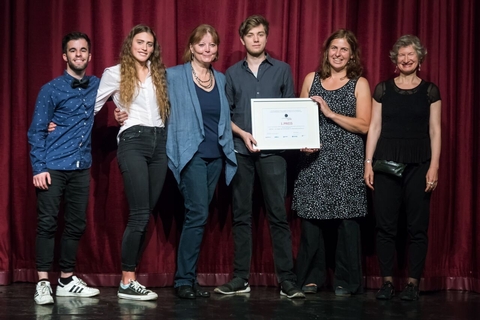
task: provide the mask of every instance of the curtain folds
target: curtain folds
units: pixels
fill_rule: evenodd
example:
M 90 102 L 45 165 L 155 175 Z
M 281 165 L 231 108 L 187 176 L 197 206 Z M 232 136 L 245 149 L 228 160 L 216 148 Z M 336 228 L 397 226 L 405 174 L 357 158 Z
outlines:
M 92 59 L 87 72 L 100 77 L 106 67 L 116 64 L 123 39 L 133 26 L 140 23 L 148 24 L 156 31 L 167 67 L 179 64 L 190 31 L 202 22 L 213 25 L 220 34 L 219 61 L 213 66 L 222 72 L 246 55 L 237 31 L 240 24 L 250 14 L 262 14 L 270 21 L 267 50 L 270 55 L 291 64 L 297 95 L 306 75 L 319 65 L 319 53 L 326 37 L 337 28 L 348 28 L 355 32 L 361 45 L 364 73 L 373 89 L 378 82 L 393 76 L 395 67 L 389 59 L 389 49 L 400 35 L 409 33 L 418 35 L 429 51 L 419 76 L 439 85 L 442 98 L 442 149 L 439 184 L 432 198 L 428 253 L 422 286 L 424 290 L 455 289 L 480 291 L 480 267 L 479 170 L 479 131 L 480 113 L 477 102 L 480 98 L 478 74 L 480 65 L 476 56 L 480 48 L 476 35 L 480 30 L 475 20 L 480 17 L 480 2 L 473 0 L 405 0 L 391 1 L 369 0 L 209 0 L 194 2 L 187 0 L 161 0 L 70 1 L 6 0 L 0 2 L 0 17 L 4 27 L 0 29 L 1 56 L 0 73 L 0 147 L 2 175 L 0 182 L 0 284 L 4 285 L 16 281 L 36 281 L 35 257 L 36 204 L 26 133 L 31 120 L 36 97 L 41 86 L 62 73 L 65 67 L 62 57 L 61 40 L 64 34 L 77 30 L 87 33 L 92 41 Z M 116 286 L 120 278 L 120 242 L 128 217 L 128 208 L 116 159 L 116 135 L 118 128 L 113 118 L 114 105 L 110 102 L 96 117 L 93 132 L 93 165 L 91 171 L 91 193 L 88 210 L 88 224 L 78 252 L 77 271 L 93 285 Z M 160 200 L 149 224 L 146 249 L 138 270 L 140 281 L 149 286 L 171 286 L 176 266 L 176 253 L 183 216 L 182 200 L 173 177 L 169 174 Z M 220 178 L 207 226 L 198 267 L 199 280 L 204 285 L 217 285 L 231 278 L 233 259 L 230 190 Z M 261 191 L 258 185 L 255 192 L 253 224 L 254 251 L 251 282 L 255 285 L 276 285 L 268 224 L 264 212 Z M 364 273 L 367 288 L 377 288 L 381 282 L 375 252 L 373 211 L 362 223 Z M 286 200 L 296 256 L 300 235 L 300 219 L 290 210 L 291 190 L 295 176 L 296 154 L 288 151 L 289 175 L 289 192 Z M 405 278 L 404 236 L 399 243 L 397 282 Z

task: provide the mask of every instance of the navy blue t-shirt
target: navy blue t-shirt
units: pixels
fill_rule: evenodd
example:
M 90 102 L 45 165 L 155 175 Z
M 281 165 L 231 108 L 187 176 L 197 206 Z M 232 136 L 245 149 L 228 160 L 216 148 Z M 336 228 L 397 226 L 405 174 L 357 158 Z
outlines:
M 223 155 L 221 147 L 218 142 L 218 126 L 220 115 L 221 106 L 220 103 L 220 99 L 217 85 L 209 92 L 205 91 L 196 84 L 195 83 L 196 92 L 201 108 L 204 127 L 205 137 L 198 149 L 198 155 L 203 158 L 219 158 Z

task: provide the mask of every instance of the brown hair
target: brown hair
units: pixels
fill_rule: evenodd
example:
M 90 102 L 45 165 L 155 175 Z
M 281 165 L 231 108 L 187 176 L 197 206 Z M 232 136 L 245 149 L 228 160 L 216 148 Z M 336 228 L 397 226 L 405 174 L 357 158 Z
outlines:
M 320 75 L 321 79 L 325 79 L 331 76 L 331 66 L 328 60 L 328 54 L 330 46 L 332 41 L 336 39 L 345 39 L 348 43 L 350 45 L 352 58 L 348 62 L 346 66 L 347 73 L 346 76 L 350 79 L 360 77 L 363 71 L 363 68 L 361 62 L 359 45 L 354 33 L 349 30 L 343 29 L 339 29 L 331 34 L 324 43 L 323 48 L 323 54 L 320 55 L 319 67 L 317 71 L 321 74 Z
M 220 38 L 217 32 L 213 26 L 206 24 L 202 24 L 197 27 L 191 32 L 184 52 L 183 57 L 184 62 L 188 62 L 193 59 L 193 55 L 190 50 L 190 45 L 198 44 L 201 40 L 207 33 L 211 35 L 215 44 L 218 46 L 220 43 Z M 218 61 L 219 53 L 217 49 L 216 58 L 212 61 Z
M 242 22 L 239 28 L 239 34 L 242 39 L 251 29 L 257 27 L 261 25 L 263 25 L 265 30 L 266 35 L 268 36 L 269 32 L 269 23 L 263 16 L 259 15 L 251 15 L 253 16 L 249 16 L 246 20 Z
M 167 83 L 166 79 L 165 66 L 162 61 L 161 50 L 154 32 L 151 28 L 145 25 L 136 25 L 124 40 L 120 54 L 120 67 L 121 71 L 120 84 L 120 101 L 124 104 L 128 110 L 139 87 L 139 80 L 135 66 L 135 59 L 132 53 L 132 45 L 133 39 L 137 34 L 145 32 L 151 34 L 154 39 L 154 49 L 148 60 L 150 61 L 150 71 L 153 84 L 155 88 L 156 97 L 159 114 L 164 122 L 169 115 L 169 104 L 167 90 Z

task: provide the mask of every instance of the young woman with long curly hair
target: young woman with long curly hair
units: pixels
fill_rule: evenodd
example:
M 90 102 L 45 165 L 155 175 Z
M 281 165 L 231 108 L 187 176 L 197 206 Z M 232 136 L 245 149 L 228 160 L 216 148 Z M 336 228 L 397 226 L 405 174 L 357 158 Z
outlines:
M 118 292 L 118 298 L 137 300 L 152 300 L 157 298 L 157 294 L 147 289 L 137 281 L 135 272 L 142 253 L 146 229 L 150 215 L 158 200 L 163 186 L 167 170 L 166 139 L 165 123 L 169 112 L 169 105 L 166 84 L 165 66 L 162 61 L 160 48 L 154 32 L 150 27 L 143 25 L 136 25 L 130 32 L 124 41 L 120 55 L 120 64 L 105 69 L 101 80 L 96 102 L 95 111 L 97 113 L 111 96 L 118 109 L 128 113 L 128 118 L 122 125 L 118 134 L 118 145 L 117 158 L 123 178 L 125 191 L 129 205 L 129 219 L 123 236 L 121 257 L 122 265 L 122 278 Z

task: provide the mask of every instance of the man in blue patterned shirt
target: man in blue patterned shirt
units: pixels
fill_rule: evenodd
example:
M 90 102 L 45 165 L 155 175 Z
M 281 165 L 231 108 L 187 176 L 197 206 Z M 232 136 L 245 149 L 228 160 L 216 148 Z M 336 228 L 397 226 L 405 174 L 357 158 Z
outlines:
M 28 140 L 31 147 L 30 155 L 33 172 L 33 183 L 36 188 L 38 220 L 36 242 L 36 266 L 39 279 L 34 297 L 36 304 L 49 304 L 54 302 L 48 275 L 54 256 L 54 242 L 60 203 L 63 196 L 65 205 L 65 228 L 61 239 L 60 264 L 61 273 L 56 292 L 57 296 L 91 297 L 99 294 L 99 290 L 87 286 L 85 282 L 73 275 L 78 244 L 86 226 L 86 212 L 89 195 L 91 156 L 91 136 L 94 108 L 99 79 L 94 76 L 85 76 L 85 71 L 91 58 L 89 37 L 85 33 L 75 32 L 66 35 L 62 40 L 63 60 L 68 64 L 64 74 L 44 85 L 41 89 L 37 99 L 31 125 L 28 132 Z M 49 134 L 47 130 L 49 122 L 54 122 L 58 127 Z

